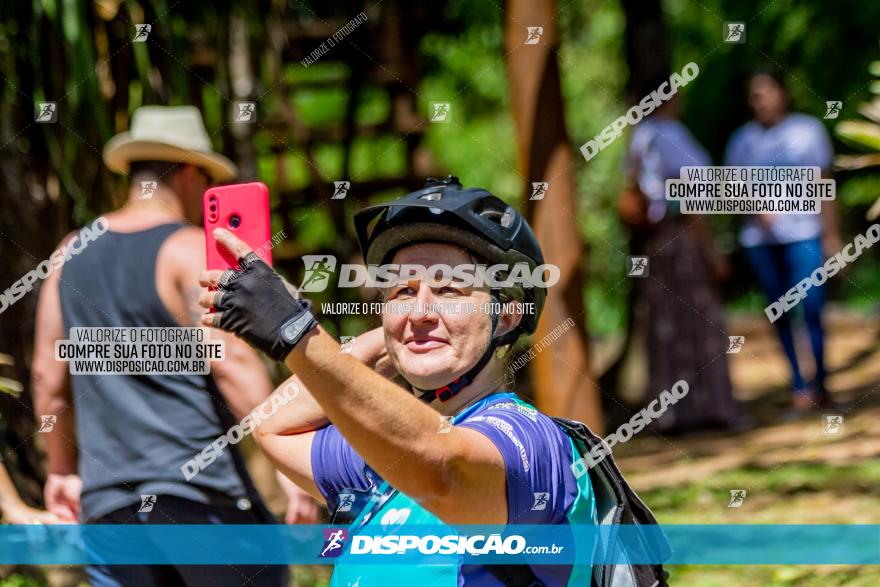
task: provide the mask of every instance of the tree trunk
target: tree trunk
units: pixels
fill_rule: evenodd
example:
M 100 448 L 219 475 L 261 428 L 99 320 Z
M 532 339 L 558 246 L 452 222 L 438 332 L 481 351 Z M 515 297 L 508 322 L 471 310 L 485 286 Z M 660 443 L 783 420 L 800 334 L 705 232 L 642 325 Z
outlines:
M 641 93 L 646 85 L 667 78 L 670 74 L 670 67 L 666 28 L 660 0 L 622 0 L 621 4 L 625 15 L 626 24 L 625 35 L 625 58 L 630 74 L 627 84 L 627 91 L 630 103 L 635 104 L 643 97 Z
M 666 28 L 660 0 L 621 0 L 626 21 L 625 38 L 625 59 L 630 73 L 626 86 L 628 104 L 636 104 L 671 74 Z M 633 346 L 636 342 L 637 326 L 635 320 L 637 292 L 635 287 L 631 287 L 627 296 L 626 325 L 623 343 L 619 355 L 601 376 L 599 380 L 601 388 L 614 395 L 620 396 L 625 366 Z M 631 409 L 626 405 L 628 401 L 624 398 L 612 403 L 606 413 L 606 422 L 613 427 L 627 420 L 631 415 Z M 630 234 L 628 241 L 629 255 L 644 255 L 644 237 L 637 234 Z M 642 395 L 647 390 L 641 389 L 637 394 Z
M 574 189 L 574 154 L 565 127 L 558 63 L 555 52 L 558 40 L 555 28 L 555 0 L 508 0 L 506 17 L 506 35 L 507 64 L 513 112 L 517 128 L 518 168 L 525 181 L 526 193 L 531 195 L 531 182 L 550 182 L 544 200 L 528 201 L 527 215 L 542 245 L 546 262 L 558 265 L 562 279 L 550 290 L 538 329 L 534 336 L 536 342 L 570 317 L 576 325 L 550 346 L 543 349 L 532 362 L 533 393 L 538 407 L 547 414 L 564 416 L 582 421 L 599 434 L 603 430 L 600 395 L 590 369 L 587 341 L 586 318 L 582 295 L 584 246 L 580 235 L 576 216 L 577 208 Z M 529 27 L 543 26 L 543 31 L 536 44 L 525 44 Z
M 27 97 L 33 94 L 34 71 L 27 45 L 11 46 L 0 54 L 0 72 L 7 81 L 0 92 L 0 141 L 3 153 L 0 163 L 0 190 L 3 213 L 0 218 L 0 291 L 5 290 L 35 267 L 51 253 L 58 228 L 54 215 L 55 207 L 42 187 L 45 183 L 45 165 L 48 160 L 40 126 L 33 121 L 33 102 Z M 33 344 L 33 331 L 36 303 L 39 287 L 38 282 L 32 290 L 4 309 L 0 317 L 0 374 L 5 380 L 0 388 L 0 454 L 10 475 L 23 498 L 32 505 L 42 503 L 40 459 L 35 442 L 35 421 L 30 390 L 30 360 Z M 16 22 L 19 31 L 30 31 L 33 23 L 32 8 L 23 3 L 13 8 L 11 4 L 4 11 L 4 22 Z

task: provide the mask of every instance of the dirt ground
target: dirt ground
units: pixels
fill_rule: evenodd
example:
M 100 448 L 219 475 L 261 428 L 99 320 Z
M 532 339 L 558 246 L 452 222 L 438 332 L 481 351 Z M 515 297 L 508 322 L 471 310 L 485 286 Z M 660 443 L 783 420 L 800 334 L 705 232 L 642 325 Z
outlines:
M 832 311 L 827 318 L 827 363 L 829 372 L 828 387 L 834 400 L 847 403 L 843 410 L 817 410 L 813 416 L 794 422 L 783 422 L 780 418 L 789 398 L 789 369 L 771 327 L 763 317 L 742 317 L 730 320 L 729 333 L 748 333 L 741 353 L 728 355 L 735 396 L 760 425 L 742 434 L 717 434 L 705 433 L 683 437 L 658 437 L 647 432 L 614 450 L 617 461 L 633 485 L 640 491 L 695 482 L 723 471 L 749 466 L 764 468 L 780 467 L 793 462 L 804 461 L 843 465 L 866 459 L 876 458 L 880 452 L 880 342 L 880 317 Z M 837 434 L 827 434 L 825 415 L 843 414 L 843 429 Z M 796 342 L 804 364 L 811 365 L 808 342 L 802 337 Z
M 731 320 L 729 332 L 746 334 L 747 339 L 741 353 L 728 355 L 736 397 L 743 402 L 744 409 L 758 420 L 757 428 L 740 434 L 705 433 L 664 439 L 646 432 L 614 450 L 617 461 L 629 480 L 657 515 L 661 523 L 698 524 L 774 523 L 785 524 L 880 524 L 880 393 L 880 318 L 832 310 L 828 317 L 827 359 L 830 376 L 828 383 L 834 400 L 849 403 L 840 409 L 820 410 L 797 422 L 785 422 L 779 418 L 789 399 L 789 370 L 772 330 L 762 316 Z M 740 586 L 880 586 L 880 569 L 875 566 L 834 565 L 714 566 L 670 566 L 670 585 L 691 587 Z M 843 426 L 837 433 L 827 433 L 827 415 L 843 415 Z M 740 508 L 729 508 L 731 489 L 745 489 L 747 493 Z M 806 363 L 810 364 L 808 342 L 803 337 L 797 341 Z

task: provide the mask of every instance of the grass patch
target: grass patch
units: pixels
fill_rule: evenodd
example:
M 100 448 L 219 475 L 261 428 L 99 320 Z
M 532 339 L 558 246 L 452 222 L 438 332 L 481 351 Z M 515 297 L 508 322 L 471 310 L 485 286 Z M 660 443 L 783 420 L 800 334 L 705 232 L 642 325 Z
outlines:
M 880 462 L 867 461 L 844 466 L 834 466 L 824 463 L 793 463 L 774 468 L 748 466 L 718 473 L 706 479 L 683 486 L 654 489 L 640 492 L 662 523 L 879 523 L 880 501 Z M 880 567 L 831 565 L 817 566 L 793 565 L 685 565 L 666 567 L 670 574 L 670 585 L 696 587 L 737 586 L 845 586 L 863 587 L 880 585 Z M 741 508 L 728 508 L 729 489 L 747 489 L 747 496 Z

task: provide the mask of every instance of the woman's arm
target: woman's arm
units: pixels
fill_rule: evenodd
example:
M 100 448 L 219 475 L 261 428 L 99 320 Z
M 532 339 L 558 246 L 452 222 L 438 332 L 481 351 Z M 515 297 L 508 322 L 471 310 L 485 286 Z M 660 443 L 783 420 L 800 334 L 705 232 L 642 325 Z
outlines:
M 290 402 L 290 407 L 280 410 L 260 425 L 263 437 L 267 435 L 293 435 L 316 430 L 330 423 L 323 409 L 310 393 L 300 377 L 294 373 L 276 389 L 276 394 L 292 385 L 298 392 L 294 402 Z M 389 363 L 382 328 L 376 328 L 357 336 L 351 346 L 350 355 L 374 370 L 378 370 L 389 376 L 395 372 Z

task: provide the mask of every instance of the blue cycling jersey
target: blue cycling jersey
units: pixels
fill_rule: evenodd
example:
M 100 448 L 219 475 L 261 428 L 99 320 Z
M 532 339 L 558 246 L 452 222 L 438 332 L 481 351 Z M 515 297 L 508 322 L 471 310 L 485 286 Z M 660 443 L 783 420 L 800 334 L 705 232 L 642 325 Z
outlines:
M 488 437 L 498 448 L 504 459 L 507 481 L 508 524 L 596 524 L 595 500 L 588 474 L 576 480 L 570 466 L 578 456 L 571 440 L 551 419 L 520 399 L 513 392 L 491 394 L 465 409 L 454 418 L 453 424 L 474 429 Z M 349 495 L 353 492 L 370 493 L 372 498 L 358 505 L 361 509 L 351 526 L 350 535 L 361 529 L 403 533 L 407 525 L 444 525 L 441 521 L 406 495 L 389 486 L 362 459 L 334 426 L 329 426 L 317 432 L 313 445 L 311 458 L 314 478 L 331 511 L 335 511 L 340 493 Z M 356 564 L 344 553 L 337 561 L 331 585 L 346 587 L 410 585 L 493 587 L 503 584 L 483 566 L 470 564 L 421 565 L 401 564 Z M 556 565 L 534 565 L 531 570 L 546 586 L 589 585 L 592 568 L 588 566 Z

